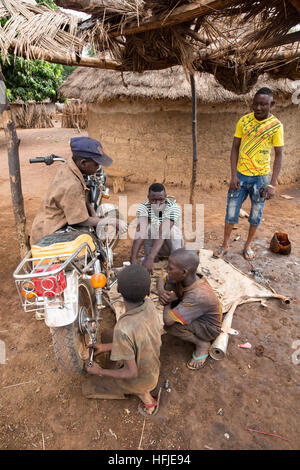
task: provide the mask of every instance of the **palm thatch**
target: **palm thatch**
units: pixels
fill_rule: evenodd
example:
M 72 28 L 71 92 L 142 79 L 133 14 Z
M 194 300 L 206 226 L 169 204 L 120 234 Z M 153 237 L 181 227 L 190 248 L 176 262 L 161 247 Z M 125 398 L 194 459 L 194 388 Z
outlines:
M 0 49 L 3 60 L 7 58 L 8 54 L 12 52 L 16 55 L 21 55 L 27 58 L 43 58 L 45 54 L 56 55 L 54 54 L 70 55 L 82 50 L 84 43 L 77 35 L 78 22 L 81 20 L 74 15 L 69 15 L 61 11 L 57 11 L 52 9 L 46 4 L 25 3 L 14 0 L 5 0 L 0 3 L 0 19 L 7 19 L 4 25 L 0 27 Z M 36 49 L 31 49 L 33 45 Z
M 191 87 L 183 68 L 178 66 L 163 70 L 157 71 L 147 71 L 142 74 L 131 72 L 120 73 L 104 70 L 96 70 L 79 67 L 72 73 L 60 88 L 61 97 L 79 99 L 86 103 L 105 102 L 118 99 L 130 99 L 136 100 L 140 99 L 153 100 L 191 100 Z M 220 85 L 212 74 L 195 72 L 197 98 L 200 103 L 212 104 L 250 100 L 254 93 L 254 89 L 250 94 L 239 95 L 227 90 Z M 276 96 L 288 97 L 299 88 L 300 82 L 286 79 L 275 80 L 266 74 L 258 78 L 255 89 L 265 86 L 271 87 Z
M 267 71 L 272 72 L 274 77 L 286 77 L 289 73 L 294 78 L 300 77 L 300 32 L 291 34 L 290 29 L 300 23 L 300 11 L 299 0 L 257 0 L 253 2 L 246 0 L 205 0 L 195 3 L 190 0 L 56 0 L 56 5 L 91 14 L 87 20 L 81 21 L 58 10 L 52 10 L 44 5 L 32 5 L 10 0 L 1 0 L 0 5 L 0 15 L 9 19 L 0 30 L 0 51 L 4 57 L 10 52 L 28 57 L 43 58 L 52 61 L 125 71 L 141 72 L 162 69 L 182 64 L 187 72 L 192 73 L 196 70 L 213 74 L 224 87 L 236 93 L 247 93 L 255 83 L 259 75 Z M 96 52 L 93 58 L 83 58 L 82 49 L 86 44 Z

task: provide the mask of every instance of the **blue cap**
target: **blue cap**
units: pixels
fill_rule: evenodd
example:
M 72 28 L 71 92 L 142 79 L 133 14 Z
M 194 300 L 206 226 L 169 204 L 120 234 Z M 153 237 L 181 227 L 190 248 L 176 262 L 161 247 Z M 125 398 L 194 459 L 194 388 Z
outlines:
M 107 167 L 111 165 L 113 160 L 104 153 L 103 148 L 100 142 L 94 139 L 87 137 L 75 137 L 70 139 L 70 147 L 72 152 L 74 156 L 77 156 L 85 158 L 90 158 L 98 163 L 103 166 L 107 166 Z

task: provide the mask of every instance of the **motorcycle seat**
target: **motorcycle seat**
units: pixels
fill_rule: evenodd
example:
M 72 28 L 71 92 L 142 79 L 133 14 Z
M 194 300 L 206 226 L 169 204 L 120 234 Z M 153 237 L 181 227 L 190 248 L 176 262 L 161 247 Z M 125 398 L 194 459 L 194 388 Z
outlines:
M 32 257 L 37 258 L 57 256 L 58 259 L 65 260 L 69 256 L 78 250 L 82 244 L 87 243 L 93 253 L 96 248 L 92 237 L 89 233 L 85 233 L 75 230 L 71 231 L 59 231 L 44 237 L 39 241 L 32 245 Z M 85 255 L 85 248 L 78 253 L 78 257 Z

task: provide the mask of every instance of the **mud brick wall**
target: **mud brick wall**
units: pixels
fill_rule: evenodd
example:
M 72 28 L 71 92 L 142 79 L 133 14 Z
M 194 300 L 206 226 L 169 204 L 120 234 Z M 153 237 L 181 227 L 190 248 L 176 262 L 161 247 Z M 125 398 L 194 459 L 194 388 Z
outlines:
M 191 103 L 182 101 L 174 102 L 162 102 L 126 100 L 109 102 L 102 104 L 88 104 L 88 132 L 89 136 L 100 140 L 107 154 L 113 158 L 115 168 L 131 175 L 128 180 L 148 184 L 156 181 L 169 185 L 180 185 L 185 186 L 190 185 L 192 161 L 192 130 Z M 206 189 L 213 189 L 228 183 L 230 178 L 230 152 L 236 124 L 240 117 L 250 111 L 246 103 L 212 105 L 198 104 L 198 171 L 197 184 Z M 297 106 L 288 102 L 274 107 L 274 113 L 284 124 L 286 145 L 284 162 L 279 182 L 284 185 L 300 179 L 300 111 Z

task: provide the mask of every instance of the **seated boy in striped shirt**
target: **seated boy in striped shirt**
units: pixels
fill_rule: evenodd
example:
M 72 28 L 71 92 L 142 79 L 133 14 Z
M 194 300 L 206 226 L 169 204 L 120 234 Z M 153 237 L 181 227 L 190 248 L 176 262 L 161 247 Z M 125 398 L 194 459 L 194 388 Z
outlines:
M 174 251 L 184 246 L 184 243 L 181 228 L 181 209 L 175 202 L 167 199 L 165 187 L 159 183 L 154 183 L 149 187 L 148 196 L 148 200 L 139 206 L 137 212 L 138 223 L 134 240 L 131 252 L 131 264 L 138 264 L 138 253 L 143 244 L 145 259 L 142 264 L 152 275 L 153 271 L 154 260 L 158 257 L 167 257 Z

